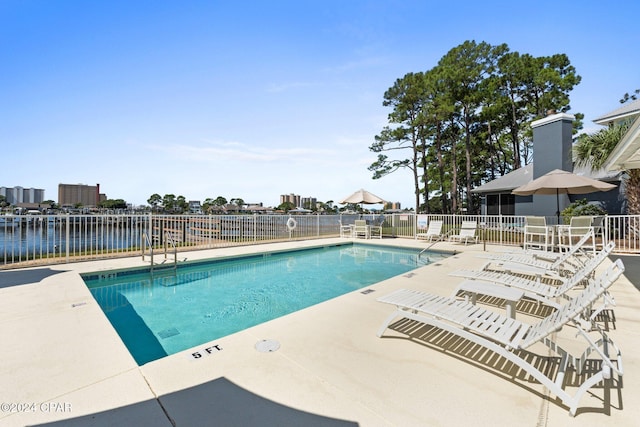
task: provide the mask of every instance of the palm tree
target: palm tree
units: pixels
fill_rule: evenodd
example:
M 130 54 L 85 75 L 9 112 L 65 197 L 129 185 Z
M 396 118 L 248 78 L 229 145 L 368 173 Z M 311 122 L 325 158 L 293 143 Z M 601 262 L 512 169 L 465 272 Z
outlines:
M 584 134 L 579 137 L 574 149 L 577 165 L 590 165 L 592 169 L 596 170 L 601 168 L 613 150 L 629 129 L 630 122 L 624 122 L 600 130 L 593 134 L 588 135 Z M 640 214 L 640 169 L 633 169 L 625 171 L 628 176 L 626 180 L 626 194 L 628 205 L 628 213 L 632 215 L 636 214 Z
M 640 169 L 632 169 L 627 171 L 628 175 L 626 182 L 626 194 L 628 206 L 628 214 L 640 214 Z

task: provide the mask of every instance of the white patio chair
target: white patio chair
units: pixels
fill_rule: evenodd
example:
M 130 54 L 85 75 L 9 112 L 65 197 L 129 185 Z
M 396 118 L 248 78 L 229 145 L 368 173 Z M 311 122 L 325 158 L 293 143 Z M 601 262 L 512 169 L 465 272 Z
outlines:
M 352 237 L 356 238 L 360 238 L 361 237 L 367 239 L 371 238 L 370 237 L 370 228 L 366 221 L 367 220 L 355 220 L 352 232 Z
M 343 224 L 342 221 L 339 221 L 340 227 L 340 236 L 341 238 L 348 237 L 348 238 L 352 237 L 353 225 L 351 224 Z
M 595 216 L 592 220 L 592 224 L 594 234 L 594 238 L 596 247 L 600 246 L 600 247 L 604 246 L 607 242 L 607 235 L 606 216 Z
M 369 234 L 370 238 L 375 238 L 382 239 L 382 226 L 380 225 L 370 225 L 369 228 Z
M 524 249 L 537 248 L 546 251 L 553 249 L 554 241 L 554 228 L 551 226 L 547 226 L 545 217 L 530 216 L 525 218 Z
M 576 216 L 571 218 L 569 226 L 558 226 L 558 237 L 560 250 L 570 250 L 578 239 L 579 241 L 583 236 L 588 234 L 591 236 L 590 245 L 593 252 L 596 250 L 594 227 L 592 225 L 593 218 L 590 216 Z

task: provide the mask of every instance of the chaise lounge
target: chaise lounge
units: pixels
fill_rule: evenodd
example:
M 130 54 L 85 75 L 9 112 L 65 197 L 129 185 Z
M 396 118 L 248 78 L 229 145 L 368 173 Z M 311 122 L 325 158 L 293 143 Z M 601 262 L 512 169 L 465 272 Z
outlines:
M 479 257 L 491 260 L 481 269 L 485 269 L 492 264 L 497 264 L 501 266 L 512 266 L 514 270 L 519 264 L 521 270 L 526 270 L 525 265 L 533 269 L 552 271 L 559 273 L 563 270 L 580 268 L 591 255 L 583 251 L 586 241 L 593 237 L 593 233 L 587 233 L 567 251 L 559 253 L 536 251 L 530 251 L 519 253 L 510 253 L 479 255 Z
M 431 220 L 428 225 L 427 231 L 424 233 L 416 233 L 416 237 L 420 239 L 424 239 L 428 241 L 436 240 L 436 241 L 440 239 L 442 234 L 443 220 Z
M 615 246 L 614 242 L 609 242 L 597 255 L 589 259 L 585 264 L 572 274 L 565 278 L 555 277 L 556 285 L 544 283 L 541 279 L 546 273 L 543 268 L 536 274 L 530 266 L 528 273 L 520 270 L 520 274 L 514 274 L 509 270 L 504 271 L 484 270 L 471 270 L 461 269 L 448 273 L 452 276 L 463 277 L 469 279 L 462 282 L 454 294 L 460 289 L 473 290 L 474 284 L 478 287 L 482 287 L 486 284 L 498 284 L 522 290 L 525 296 L 553 307 L 560 306 L 554 299 L 563 296 L 592 276 L 596 269 L 610 254 Z M 522 277 L 529 273 L 533 278 Z
M 579 293 L 551 314 L 532 325 L 453 297 L 444 297 L 414 290 L 401 289 L 378 299 L 379 302 L 395 305 L 396 309 L 381 326 L 377 334 L 380 338 L 395 318 L 404 318 L 430 325 L 475 343 L 508 360 L 539 381 L 568 406 L 570 415 L 575 415 L 581 398 L 589 389 L 604 380 L 612 378 L 612 371 L 619 377 L 623 375 L 620 351 L 609 338 L 590 318 L 584 318 L 583 314 L 590 311 L 594 303 L 618 278 L 624 272 L 624 265 L 618 260 L 606 269 L 597 279 L 593 280 Z M 581 357 L 574 357 L 558 345 L 553 334 L 570 325 L 588 344 Z M 538 343 L 542 343 L 559 356 L 561 361 L 553 372 L 542 371 L 533 363 L 527 350 Z M 568 367 L 573 367 L 581 381 L 578 388 L 572 396 L 565 388 L 564 378 Z M 615 350 L 616 361 L 610 359 L 609 350 Z M 596 361 L 587 358 L 594 353 L 600 358 Z M 594 339 L 589 332 L 597 332 L 600 338 Z
M 455 241 L 460 242 L 464 242 L 466 246 L 466 244 L 470 241 L 477 243 L 478 238 L 476 234 L 477 229 L 477 225 L 476 221 L 463 221 L 460 230 L 458 234 L 449 236 L 449 241 L 453 242 Z

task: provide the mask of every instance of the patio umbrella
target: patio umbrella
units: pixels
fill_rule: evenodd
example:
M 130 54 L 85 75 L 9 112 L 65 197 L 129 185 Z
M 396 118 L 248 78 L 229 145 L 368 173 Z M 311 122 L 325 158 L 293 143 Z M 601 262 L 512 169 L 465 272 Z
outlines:
M 360 189 L 349 196 L 340 201 L 341 204 L 345 204 L 349 203 L 356 204 L 377 204 L 386 202 L 381 198 L 363 189 Z
M 536 194 L 551 195 L 556 194 L 557 209 L 556 213 L 559 221 L 560 214 L 559 209 L 559 194 L 586 194 L 598 191 L 608 191 L 617 187 L 615 185 L 596 180 L 559 169 L 555 169 L 542 176 L 513 190 L 511 194 L 520 195 L 531 195 Z

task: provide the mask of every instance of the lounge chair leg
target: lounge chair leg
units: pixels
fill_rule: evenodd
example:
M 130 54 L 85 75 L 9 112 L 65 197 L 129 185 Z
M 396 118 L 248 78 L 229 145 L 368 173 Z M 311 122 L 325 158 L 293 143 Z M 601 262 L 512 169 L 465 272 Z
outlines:
M 401 314 L 403 314 L 396 311 L 392 313 L 382 325 L 378 331 L 377 333 L 377 337 L 381 338 L 384 332 L 388 327 L 391 324 L 392 320 L 399 316 Z

